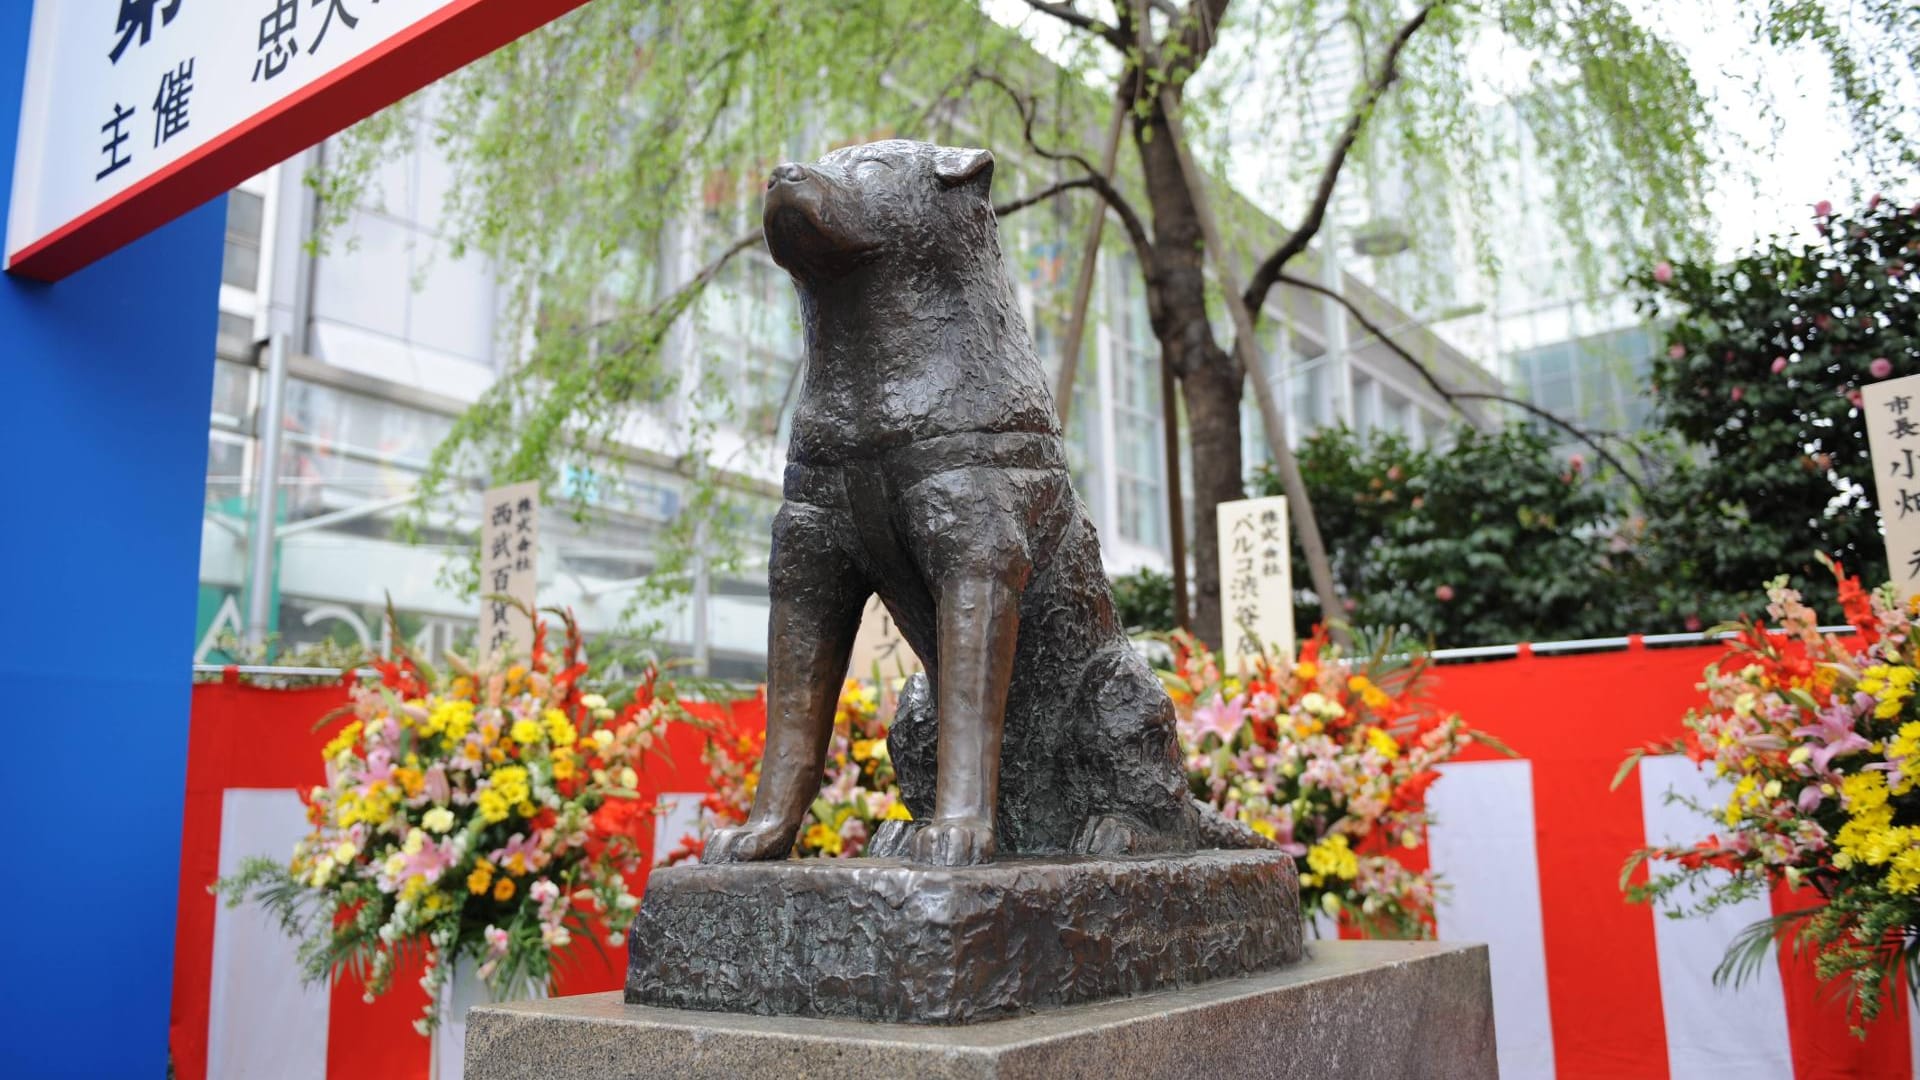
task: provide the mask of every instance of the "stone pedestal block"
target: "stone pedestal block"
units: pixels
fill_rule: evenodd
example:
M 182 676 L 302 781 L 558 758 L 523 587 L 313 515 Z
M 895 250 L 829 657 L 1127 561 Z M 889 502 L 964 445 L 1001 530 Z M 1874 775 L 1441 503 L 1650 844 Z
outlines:
M 977 867 L 939 870 L 891 860 L 810 860 L 671 868 L 654 872 L 631 930 L 626 1002 L 675 1008 L 938 1024 L 964 1023 L 1269 970 L 1300 959 L 1302 933 L 1293 860 L 1274 851 L 1206 851 L 1188 854 L 1124 859 L 1012 858 Z
M 1121 1000 L 1055 1009 L 1011 1019 L 964 1026 L 932 1026 L 698 1012 L 625 1004 L 619 991 L 474 1009 L 468 1017 L 467 1080 L 627 1080 L 656 1077 L 693 1078 L 785 1077 L 1045 1078 L 1261 1077 L 1276 1080 L 1490 1080 L 1498 1075 L 1486 947 L 1428 943 L 1327 941 L 1312 944 L 1307 960 L 1275 971 Z

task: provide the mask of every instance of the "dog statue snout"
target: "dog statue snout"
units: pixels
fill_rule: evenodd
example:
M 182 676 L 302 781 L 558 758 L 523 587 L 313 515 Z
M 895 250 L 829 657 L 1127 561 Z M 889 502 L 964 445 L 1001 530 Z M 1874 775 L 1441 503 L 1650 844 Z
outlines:
M 777 166 L 773 169 L 767 185 L 770 190 L 778 183 L 797 183 L 803 181 L 808 175 L 804 167 L 795 163 L 785 163 Z

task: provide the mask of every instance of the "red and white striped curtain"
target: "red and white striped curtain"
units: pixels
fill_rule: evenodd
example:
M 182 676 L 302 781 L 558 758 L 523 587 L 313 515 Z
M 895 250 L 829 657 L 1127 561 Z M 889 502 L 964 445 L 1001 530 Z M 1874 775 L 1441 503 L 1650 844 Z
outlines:
M 1760 900 L 1701 919 L 1671 920 L 1622 900 L 1617 875 L 1630 850 L 1704 835 L 1712 825 L 1663 797 L 1669 790 L 1707 797 L 1703 779 L 1685 759 L 1652 759 L 1616 793 L 1607 787 L 1629 748 L 1676 733 L 1703 668 L 1718 648 L 1635 649 L 1609 653 L 1515 659 L 1439 668 L 1435 700 L 1516 749 L 1518 760 L 1485 753 L 1452 765 L 1428 796 L 1438 821 L 1413 861 L 1426 860 L 1447 883 L 1437 915 L 1440 937 L 1490 944 L 1501 1074 L 1510 1078 L 1765 1078 L 1864 1077 L 1907 1080 L 1920 1076 L 1920 1034 L 1904 1001 L 1857 1041 L 1829 993 L 1818 989 L 1805 962 L 1782 960 L 1739 989 L 1713 987 L 1710 976 L 1732 934 L 1790 899 Z M 293 947 L 257 911 L 216 909 L 205 884 L 252 853 L 285 857 L 306 827 L 297 793 L 321 779 L 314 719 L 345 698 L 340 689 L 278 691 L 209 684 L 195 689 L 172 1042 L 181 1078 L 426 1076 L 427 1044 L 409 1026 L 425 999 L 408 985 L 370 1007 L 353 987 L 302 989 L 294 972 Z M 677 767 L 660 761 L 647 779 L 678 812 L 661 820 L 656 843 L 674 843 L 699 798 L 698 736 L 686 730 L 671 745 Z M 556 990 L 575 993 L 619 987 L 618 968 L 586 950 Z M 735 719 L 758 724 L 757 702 Z

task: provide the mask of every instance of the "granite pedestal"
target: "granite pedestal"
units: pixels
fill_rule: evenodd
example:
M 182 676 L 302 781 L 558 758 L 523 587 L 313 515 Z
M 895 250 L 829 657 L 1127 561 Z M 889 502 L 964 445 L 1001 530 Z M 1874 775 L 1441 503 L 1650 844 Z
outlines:
M 1011 857 L 981 866 L 944 869 L 878 859 L 819 859 L 672 868 L 654 872 L 628 937 L 630 961 L 625 999 L 628 1003 L 746 1013 L 943 1024 L 967 1023 L 1270 970 L 1299 959 L 1302 947 L 1297 878 L 1292 859 L 1274 850 L 1213 851 L 1136 858 Z
M 716 1078 L 763 1077 L 1069 1078 L 1260 1077 L 1276 1080 L 1399 1080 L 1480 1080 L 1497 1076 L 1488 956 L 1484 946 L 1433 942 L 1314 942 L 1305 961 L 1274 971 L 1170 991 L 965 1026 L 941 1026 L 711 1013 L 625 1004 L 619 991 L 473 1009 L 468 1020 L 465 1073 L 469 1080 L 618 1080 L 658 1077 Z

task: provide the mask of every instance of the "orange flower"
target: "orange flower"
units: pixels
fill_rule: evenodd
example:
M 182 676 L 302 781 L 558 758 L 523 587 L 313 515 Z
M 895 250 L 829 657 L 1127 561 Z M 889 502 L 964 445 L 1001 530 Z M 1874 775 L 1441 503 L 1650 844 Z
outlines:
M 502 877 L 493 885 L 493 898 L 500 903 L 511 899 L 515 892 L 515 885 L 511 877 Z

